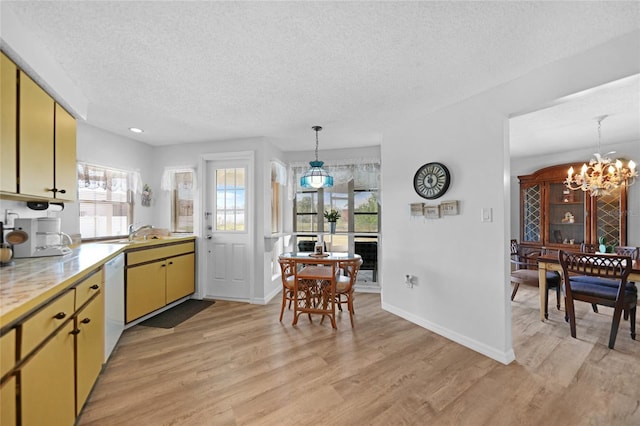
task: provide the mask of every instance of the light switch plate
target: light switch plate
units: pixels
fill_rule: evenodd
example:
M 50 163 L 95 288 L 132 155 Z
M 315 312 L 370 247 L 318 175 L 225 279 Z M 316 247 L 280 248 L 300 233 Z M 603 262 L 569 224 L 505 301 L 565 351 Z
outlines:
M 492 222 L 492 208 L 482 208 L 481 213 L 481 222 L 485 223 L 486 222 Z

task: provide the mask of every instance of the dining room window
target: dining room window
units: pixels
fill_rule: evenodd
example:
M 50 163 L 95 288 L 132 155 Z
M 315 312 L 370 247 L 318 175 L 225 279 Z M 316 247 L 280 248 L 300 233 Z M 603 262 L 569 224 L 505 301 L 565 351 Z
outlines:
M 370 163 L 348 164 L 325 167 L 334 178 L 334 186 L 330 188 L 312 189 L 302 188 L 299 184 L 300 173 L 304 173 L 304 168 L 296 168 L 296 192 L 293 198 L 293 209 L 295 238 L 294 245 L 299 251 L 308 251 L 309 244 L 314 244 L 322 233 L 326 250 L 340 252 L 355 252 L 362 255 L 364 262 L 358 275 L 359 285 L 377 285 L 377 257 L 381 215 L 379 186 L 380 164 L 376 162 Z M 330 234 L 330 227 L 322 213 L 332 209 L 340 212 L 340 217 L 336 223 L 335 234 Z
M 379 164 L 369 164 L 367 168 L 360 165 L 344 165 L 328 169 L 335 173 L 334 186 L 330 188 L 311 189 L 301 188 L 298 176 L 297 189 L 293 204 L 295 221 L 293 230 L 298 233 L 307 233 L 328 232 L 329 228 L 323 215 L 324 211 L 333 210 L 340 212 L 340 218 L 336 224 L 336 233 L 378 233 L 380 229 L 380 208 L 378 184 L 380 171 Z M 303 173 L 302 169 L 297 173 Z

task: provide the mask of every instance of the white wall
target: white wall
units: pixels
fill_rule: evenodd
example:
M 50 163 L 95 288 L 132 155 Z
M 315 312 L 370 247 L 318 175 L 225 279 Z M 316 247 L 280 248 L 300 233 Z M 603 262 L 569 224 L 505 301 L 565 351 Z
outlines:
M 383 308 L 498 360 L 509 363 L 513 358 L 509 341 L 510 325 L 505 319 L 510 316 L 504 280 L 505 256 L 502 246 L 504 239 L 504 186 L 503 171 L 507 165 L 504 161 L 504 116 L 487 108 L 481 99 L 468 101 L 434 113 L 425 115 L 387 129 L 382 147 L 383 170 L 382 203 L 385 211 L 382 222 L 382 296 Z M 449 190 L 441 199 L 430 201 L 420 198 L 413 189 L 413 177 L 419 166 L 432 161 L 443 162 L 449 169 L 452 178 Z M 418 202 L 434 205 L 443 200 L 458 200 L 460 214 L 433 220 L 409 217 L 409 203 Z M 482 208 L 492 208 L 493 222 L 480 223 Z M 405 274 L 414 275 L 416 284 L 412 289 L 404 284 Z
M 384 308 L 473 349 L 504 363 L 513 361 L 508 271 L 508 242 L 511 232 L 511 177 L 508 140 L 508 117 L 523 111 L 531 111 L 549 104 L 555 99 L 640 72 L 640 32 L 636 31 L 573 57 L 565 59 L 536 70 L 520 78 L 467 100 L 435 112 L 416 109 L 408 112 L 405 122 L 387 124 L 382 145 L 382 203 L 385 211 L 382 222 L 382 299 Z M 448 166 L 452 174 L 452 184 L 443 199 L 461 200 L 461 215 L 430 221 L 410 220 L 408 204 L 422 200 L 413 192 L 412 181 L 413 175 L 419 166 L 430 161 L 440 161 Z M 480 216 L 482 207 L 493 208 L 493 223 L 481 223 Z M 418 284 L 411 290 L 403 284 L 405 273 L 417 276 Z

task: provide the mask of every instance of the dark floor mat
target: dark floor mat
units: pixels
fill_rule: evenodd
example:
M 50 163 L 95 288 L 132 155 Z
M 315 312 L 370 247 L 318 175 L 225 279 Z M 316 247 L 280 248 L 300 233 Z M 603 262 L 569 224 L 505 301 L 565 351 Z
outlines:
M 203 300 L 189 299 L 184 302 L 170 309 L 159 314 L 140 323 L 139 325 L 158 328 L 173 328 L 203 310 L 215 303 L 213 300 Z

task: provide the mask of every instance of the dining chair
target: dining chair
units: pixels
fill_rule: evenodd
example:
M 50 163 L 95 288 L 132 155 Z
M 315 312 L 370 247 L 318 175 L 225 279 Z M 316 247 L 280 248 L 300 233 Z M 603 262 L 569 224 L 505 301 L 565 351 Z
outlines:
M 615 247 L 614 251 L 617 255 L 624 256 L 628 256 L 632 258 L 632 259 L 636 261 L 640 261 L 640 247 L 628 246 L 619 246 Z
M 565 297 L 565 307 L 570 326 L 571 336 L 576 339 L 576 323 L 574 301 L 578 300 L 593 304 L 607 306 L 614 308 L 608 347 L 613 350 L 615 343 L 621 316 L 623 312 L 628 313 L 630 325 L 631 337 L 634 341 L 636 336 L 635 328 L 637 293 L 627 288 L 627 280 L 632 268 L 632 257 L 607 254 L 573 253 L 560 250 L 558 256 L 563 272 L 563 285 Z M 603 279 L 618 282 L 617 286 L 604 285 L 596 281 L 577 281 L 573 275 Z
M 314 252 L 315 248 L 316 241 L 314 240 L 302 240 L 298 242 L 298 251 L 303 252 Z M 326 242 L 323 242 L 324 250 L 324 251 L 328 251 L 327 250 Z
M 282 302 L 279 320 L 281 323 L 282 321 L 284 310 L 288 302 L 290 310 L 291 305 L 294 301 L 294 286 L 296 267 L 295 260 L 279 258 L 279 262 L 281 270 L 281 277 L 283 286 L 282 291 Z
M 636 261 L 640 260 L 640 247 L 628 246 L 619 246 L 614 249 L 614 253 L 621 256 L 629 256 Z M 617 287 L 618 283 L 614 280 L 613 281 L 605 279 L 590 277 L 579 276 L 571 278 L 575 281 L 585 281 L 590 282 L 597 281 L 601 284 Z M 637 289 L 634 282 L 628 282 L 627 287 L 629 291 L 633 291 L 637 293 Z M 596 304 L 592 304 L 592 309 L 594 313 L 598 313 L 598 309 Z M 623 314 L 626 321 L 628 318 L 628 313 L 626 310 Z
M 512 239 L 510 243 L 510 251 L 512 268 L 510 281 L 513 285 L 511 299 L 513 302 L 520 284 L 532 286 L 539 286 L 539 277 L 538 272 L 537 257 L 543 253 L 548 254 L 548 248 L 535 249 L 533 248 L 525 248 L 518 244 L 517 240 Z M 561 278 L 558 272 L 552 271 L 546 271 L 547 286 L 547 290 L 554 288 L 556 292 L 556 306 L 559 311 L 561 301 L 560 288 Z M 544 313 L 545 318 L 548 318 L 548 290 L 545 296 Z
M 347 304 L 347 308 L 349 312 L 352 327 L 354 327 L 354 321 L 353 317 L 355 313 L 353 302 L 355 294 L 354 288 L 358 272 L 364 260 L 360 259 L 356 259 L 339 262 L 338 267 L 342 272 L 337 278 L 336 287 L 336 303 L 340 311 L 342 311 L 342 304 Z M 344 296 L 344 301 L 342 298 Z

